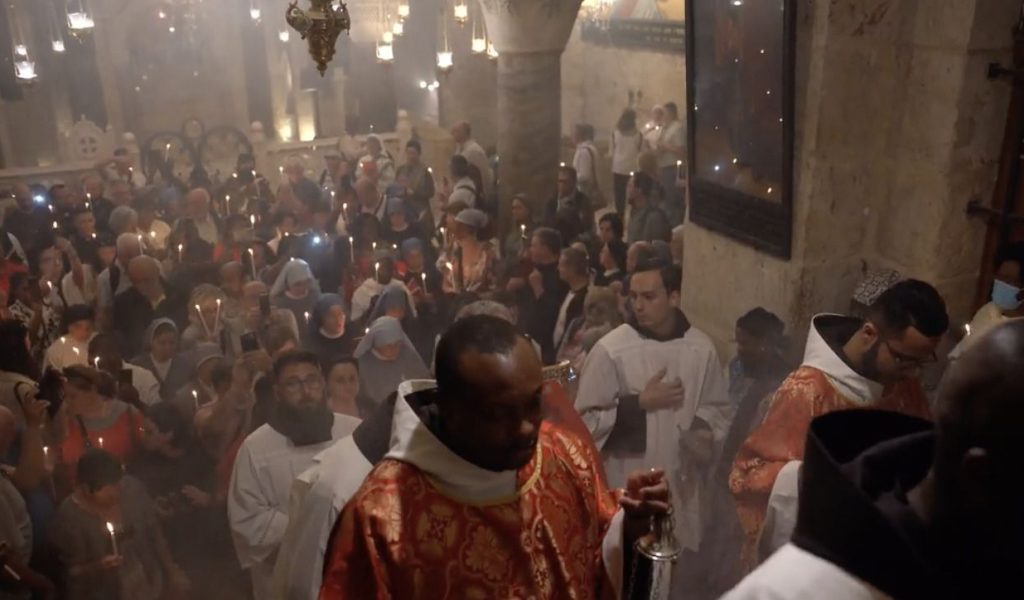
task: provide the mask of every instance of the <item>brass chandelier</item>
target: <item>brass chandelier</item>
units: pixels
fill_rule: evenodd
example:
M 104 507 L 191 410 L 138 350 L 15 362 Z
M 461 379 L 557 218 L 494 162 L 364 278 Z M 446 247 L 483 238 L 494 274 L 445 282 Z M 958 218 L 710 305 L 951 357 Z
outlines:
M 349 32 L 351 25 L 351 21 L 347 6 L 339 0 L 309 0 L 311 7 L 307 10 L 298 9 L 298 0 L 290 3 L 286 11 L 286 22 L 299 33 L 303 40 L 307 40 L 310 55 L 316 64 L 321 76 L 325 74 L 328 64 L 335 56 L 335 46 L 337 39 L 342 32 Z

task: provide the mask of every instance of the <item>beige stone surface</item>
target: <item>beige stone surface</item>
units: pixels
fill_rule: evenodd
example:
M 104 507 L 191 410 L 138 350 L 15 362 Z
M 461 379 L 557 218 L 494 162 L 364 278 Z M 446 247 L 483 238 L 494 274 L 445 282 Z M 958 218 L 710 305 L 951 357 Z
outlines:
M 889 267 L 933 283 L 944 295 L 952 317 L 959 321 L 971 315 L 985 226 L 965 215 L 966 201 L 975 198 L 988 202 L 993 191 L 1009 93 L 1008 86 L 985 79 L 985 65 L 993 61 L 1009 62 L 1010 29 L 1021 3 L 1013 0 L 804 0 L 799 1 L 793 259 L 787 262 L 771 258 L 691 224 L 687 226 L 683 302 L 693 321 L 714 336 L 727 358 L 735 319 L 757 304 L 776 312 L 789 324 L 798 347 L 803 342 L 811 314 L 845 310 L 857 281 L 868 271 Z

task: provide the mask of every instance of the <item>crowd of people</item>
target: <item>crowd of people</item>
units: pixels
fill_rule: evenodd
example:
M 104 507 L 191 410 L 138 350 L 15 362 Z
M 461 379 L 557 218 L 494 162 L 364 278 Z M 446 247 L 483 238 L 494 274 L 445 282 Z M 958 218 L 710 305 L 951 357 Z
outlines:
M 812 575 L 839 587 L 863 584 L 900 598 L 907 584 L 841 533 L 886 547 L 893 560 L 915 560 L 912 578 L 936 577 L 926 588 L 946 593 L 976 584 L 964 555 L 990 541 L 984 559 L 1020 564 L 1017 479 L 1007 470 L 1023 415 L 1012 400 L 1024 354 L 1024 248 L 1010 245 L 999 257 L 993 294 L 947 357 L 938 355 L 951 330 L 943 298 L 927 283 L 892 275 L 857 298 L 861 311 L 814 317 L 802 360 L 777 315 L 756 306 L 736 320 L 736 357 L 724 365 L 711 339 L 681 310 L 682 270 L 669 242 L 685 214 L 683 126 L 670 102 L 642 129 L 633 110 L 625 110 L 611 138 L 612 191 L 602 192 L 601 156 L 590 125 L 576 127 L 574 161 L 563 165 L 549 198 L 514 197 L 504 237 L 498 232 L 495 169 L 465 122 L 451 130 L 458 147 L 444 174 L 427 167 L 415 137 L 398 160 L 371 134 L 358 157 L 329 151 L 322 170 L 292 156 L 276 188 L 241 154 L 232 177 L 215 182 L 199 167 L 183 182 L 165 161 L 146 178 L 123 150 L 77 181 L 43 186 L 16 183 L 0 231 L 0 540 L 3 544 L 0 597 L 94 599 L 254 598 L 258 599 L 596 597 L 637 586 L 635 542 L 656 515 L 671 514 L 682 555 L 663 577 L 664 598 L 713 598 L 732 590 L 730 598 L 802 598 L 785 561 L 815 568 Z M 949 365 L 939 394 L 926 394 L 919 373 L 934 364 Z M 822 515 L 849 507 L 852 523 L 832 524 Z M 1010 533 L 995 527 L 996 515 L 1012 523 Z

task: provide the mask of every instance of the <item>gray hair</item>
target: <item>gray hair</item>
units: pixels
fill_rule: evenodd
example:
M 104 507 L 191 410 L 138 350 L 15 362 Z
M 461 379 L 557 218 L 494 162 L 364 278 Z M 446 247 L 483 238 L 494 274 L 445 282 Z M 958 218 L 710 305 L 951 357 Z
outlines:
M 111 231 L 118 234 L 129 233 L 126 229 L 133 219 L 137 221 L 137 214 L 135 210 L 127 206 L 118 206 L 111 213 L 108 221 Z
M 222 302 L 226 300 L 226 294 L 220 288 L 210 284 L 201 284 L 192 290 L 190 297 L 190 305 L 200 304 L 204 304 L 206 301 L 220 299 Z

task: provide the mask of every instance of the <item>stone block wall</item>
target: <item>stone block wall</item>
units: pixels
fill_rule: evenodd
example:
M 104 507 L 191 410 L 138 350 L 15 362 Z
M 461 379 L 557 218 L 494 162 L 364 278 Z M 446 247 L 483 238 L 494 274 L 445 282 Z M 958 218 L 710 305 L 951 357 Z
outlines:
M 758 304 L 775 312 L 790 325 L 793 339 L 801 345 L 813 313 L 845 310 L 857 281 L 868 270 L 894 268 L 909 276 L 933 282 L 944 295 L 955 320 L 970 317 L 985 231 L 984 225 L 966 217 L 965 206 L 972 197 L 989 201 L 995 180 L 1010 86 L 985 79 L 987 62 L 1010 60 L 1011 30 L 1021 6 L 1018 0 L 798 0 L 793 258 L 788 262 L 774 259 L 688 223 L 684 271 L 684 306 L 693 321 L 718 340 L 723 357 L 731 356 L 734 319 Z

